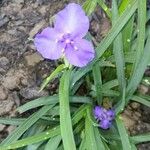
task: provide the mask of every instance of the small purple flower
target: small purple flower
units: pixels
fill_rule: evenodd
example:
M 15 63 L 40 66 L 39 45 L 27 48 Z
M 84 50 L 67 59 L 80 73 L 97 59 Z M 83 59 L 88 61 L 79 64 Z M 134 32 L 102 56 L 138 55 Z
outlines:
M 100 106 L 96 106 L 93 111 L 95 119 L 97 119 L 98 123 L 99 121 L 99 126 L 104 129 L 106 129 L 110 128 L 110 127 L 112 123 L 113 118 L 114 120 L 115 114 L 114 110 L 110 109 L 108 110 Z
M 99 120 L 103 118 L 103 108 L 99 106 L 96 106 L 93 112 L 94 112 L 95 119 Z
M 104 129 L 107 129 L 111 127 L 112 122 L 106 119 L 104 121 L 103 119 L 100 123 L 100 127 Z
M 56 15 L 56 19 L 54 24 L 54 28 L 46 27 L 41 33 L 36 35 L 34 42 L 38 52 L 41 53 L 44 58 L 55 60 L 60 58 L 61 56 L 65 56 L 69 63 L 75 66 L 82 67 L 86 65 L 94 58 L 95 54 L 94 49 L 92 43 L 82 38 L 87 34 L 89 27 L 89 20 L 87 16 L 85 14 L 80 5 L 73 3 L 72 3 L 68 5 Z

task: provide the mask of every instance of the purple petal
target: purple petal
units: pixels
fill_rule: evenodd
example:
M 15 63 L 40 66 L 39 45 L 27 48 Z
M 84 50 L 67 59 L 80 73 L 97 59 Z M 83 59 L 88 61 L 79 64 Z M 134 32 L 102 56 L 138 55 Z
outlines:
M 106 113 L 109 119 L 109 120 L 113 120 L 115 116 L 115 114 L 114 110 L 110 110 L 112 109 L 108 110 L 107 111 Z
M 112 124 L 109 120 L 105 119 L 106 120 L 102 120 L 100 123 L 100 127 L 103 129 L 107 129 L 110 128 L 111 124 Z
M 39 36 L 45 38 L 49 40 L 54 40 L 55 41 L 60 39 L 61 37 L 62 39 L 62 34 L 58 32 L 58 31 L 53 28 L 48 27 L 44 29 L 43 29 L 41 33 L 37 34 L 36 37 Z
M 89 27 L 89 20 L 87 16 L 86 17 L 85 13 L 80 5 L 73 3 L 70 4 L 66 6 L 68 7 L 66 7 L 56 15 L 55 28 L 57 30 L 60 32 L 64 33 L 65 34 L 69 33 L 70 34 L 74 37 L 78 37 L 81 38 L 85 36 L 88 31 Z
M 92 43 L 86 40 L 82 39 L 77 39 L 73 42 L 75 43 L 71 46 L 72 45 L 68 45 L 65 51 L 65 55 L 69 62 L 71 64 L 75 66 L 82 67 L 86 66 L 94 57 L 95 55 L 94 49 Z
M 96 106 L 94 109 L 93 114 L 94 112 L 94 117 L 99 120 L 101 120 L 101 119 L 103 116 L 103 110 L 100 106 Z
M 60 58 L 62 54 L 62 52 L 63 46 L 57 42 L 56 43 L 57 37 L 58 39 L 60 35 L 56 32 L 55 31 L 55 30 L 51 28 L 47 28 L 45 29 L 39 34 L 37 34 L 34 40 L 34 43 L 36 47 L 38 52 L 42 54 L 41 55 L 45 58 L 54 60 Z

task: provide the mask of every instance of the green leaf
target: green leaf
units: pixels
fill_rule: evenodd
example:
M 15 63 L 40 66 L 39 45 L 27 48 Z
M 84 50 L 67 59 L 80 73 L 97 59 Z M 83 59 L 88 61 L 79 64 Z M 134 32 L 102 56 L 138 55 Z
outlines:
M 14 142 L 18 139 L 19 139 L 22 134 L 36 122 L 49 110 L 55 105 L 48 106 L 50 105 L 46 106 L 45 106 L 40 109 L 40 110 L 33 114 L 27 119 L 23 122 L 9 135 L 1 144 L 2 145 L 10 144 L 10 143 Z
M 125 99 L 126 101 L 125 97 L 126 91 L 125 92 L 126 88 L 124 88 L 123 91 L 121 99 L 116 105 L 115 108 L 116 106 L 115 110 L 116 114 L 117 115 L 123 111 L 125 107 L 126 102 Z
M 51 80 L 55 78 L 61 71 L 65 69 L 65 65 L 63 64 L 60 65 L 52 72 L 50 76 L 46 78 L 44 82 L 42 84 L 39 92 L 43 90 Z
M 133 3 L 132 1 L 131 5 L 128 6 L 124 12 L 116 21 L 112 28 L 107 35 L 101 42 L 102 43 L 98 44 L 97 48 L 96 49 L 98 57 L 99 59 L 102 55 L 113 41 L 120 32 L 127 22 L 131 17 L 133 15 L 137 8 L 137 0 L 133 0 Z
M 93 127 L 94 132 L 95 136 L 96 143 L 98 148 L 98 150 L 106 150 L 106 145 L 105 147 L 106 143 L 104 145 L 104 141 L 103 143 L 102 138 L 99 131 L 97 127 Z
M 59 96 L 60 112 L 60 126 L 62 139 L 64 147 L 65 150 L 76 150 L 76 148 L 74 138 L 73 132 L 71 119 L 69 105 L 69 91 L 70 75 L 70 71 L 65 71 L 60 81 L 59 92 Z
M 150 140 L 150 133 L 148 133 L 146 134 L 133 136 L 131 137 L 131 141 L 135 143 L 136 144 L 142 143 L 145 142 L 149 142 Z
M 55 96 L 48 96 L 39 98 L 31 101 L 17 108 L 17 112 L 18 111 L 21 113 L 25 112 L 31 109 L 39 107 L 45 105 L 51 105 L 56 104 L 60 101 L 57 100 L 59 99 L 58 95 L 53 95 Z M 83 96 L 74 96 L 70 97 L 70 102 L 73 103 L 92 103 L 92 102 L 91 98 Z
M 134 18 L 134 14 L 129 21 L 127 23 L 124 28 L 122 32 L 123 38 L 123 43 L 124 51 L 126 52 L 130 50 L 131 46 L 132 34 L 133 30 Z M 125 0 L 121 1 L 121 3 L 119 9 L 119 13 L 122 14 L 126 8 L 126 6 L 127 8 L 129 4 L 130 5 L 133 0 Z
M 131 100 L 135 101 L 142 104 L 147 106 L 150 107 L 150 101 L 147 100 L 142 97 L 134 95 L 135 96 L 132 96 Z
M 89 0 L 86 0 L 84 4 L 83 3 L 83 8 L 87 14 L 88 16 L 92 14 L 94 11 L 97 5 L 97 0 L 91 0 L 93 1 Z
M 60 132 L 60 128 L 58 127 L 56 128 L 55 128 L 45 131 L 47 132 L 40 133 L 36 135 L 20 140 L 17 141 L 12 143 L 13 144 L 8 144 L 0 147 L 1 150 L 6 150 L 13 149 L 21 147 L 23 147 L 30 144 L 30 145 L 36 143 L 37 143 L 44 140 L 49 139 L 51 137 L 53 137 L 59 134 Z
M 55 136 L 60 135 L 60 126 L 57 126 L 53 128 L 48 130 L 45 132 L 39 133 L 33 136 L 25 138 L 26 139 L 19 140 L 15 142 L 6 144 L 5 146 L 1 146 L 1 148 L 0 146 L 1 150 L 13 149 L 14 148 L 25 147 L 23 146 L 34 144 L 48 139 Z M 72 120 L 74 126 L 77 123 L 85 116 L 86 110 L 88 106 L 86 105 L 82 105 L 74 114 Z
M 118 80 L 121 94 L 123 94 L 123 90 L 126 86 L 125 75 L 125 70 L 124 72 L 125 64 L 123 50 L 122 35 L 120 32 L 114 41 L 113 44 L 113 51 L 115 58 L 117 73 Z M 118 10 L 116 0 L 113 0 L 112 3 L 112 24 L 114 25 L 116 20 L 118 17 Z
M 27 103 L 17 108 L 16 111 L 20 112 L 18 113 L 23 113 L 31 109 L 39 107 L 45 105 L 52 105 L 58 103 L 58 96 L 54 95 L 55 96 L 47 96 L 38 98 Z
M 109 81 L 103 84 L 102 87 L 103 90 L 107 90 L 115 87 L 118 86 L 118 80 L 116 79 Z
M 137 46 L 136 55 L 137 53 L 136 57 L 136 61 L 134 67 L 134 72 L 136 71 L 138 64 L 140 61 L 144 50 L 145 38 L 145 31 L 146 15 L 146 9 L 147 11 L 146 6 L 146 2 L 148 1 L 144 0 L 138 0 L 138 33 L 137 42 Z
M 137 69 L 136 69 L 131 77 L 131 78 L 128 84 L 126 92 L 127 92 L 126 96 L 127 96 L 126 100 L 128 103 L 129 99 L 130 99 L 137 88 L 139 84 L 142 79 L 144 73 L 146 69 L 150 59 L 150 47 L 149 49 L 150 45 L 150 33 L 149 36 L 147 40 L 143 54 L 141 58 L 140 57 L 140 62 L 138 64 Z
M 61 136 L 59 134 L 58 136 L 52 137 L 47 143 L 44 150 L 56 150 L 59 145 L 59 144 L 61 140 Z
M 93 127 L 89 118 L 87 117 L 86 116 L 85 125 L 85 132 L 86 140 L 85 144 L 86 146 L 86 150 L 99 150 L 97 146 L 95 137 Z
M 127 23 L 122 32 L 123 38 L 123 44 L 124 50 L 125 52 L 129 52 L 131 50 L 132 36 L 133 31 L 134 27 L 133 29 L 134 24 L 134 20 L 135 16 L 134 18 L 135 15 L 133 15 Z
M 122 144 L 122 146 L 123 150 L 131 150 L 131 144 L 129 139 L 128 134 L 123 123 L 123 122 L 120 117 L 117 117 L 116 120 L 116 122 L 118 129 Z
M 111 18 L 111 11 L 110 10 L 104 2 L 103 0 L 97 0 L 97 2 L 104 11 L 109 18 Z
M 102 81 L 100 68 L 98 63 L 96 63 L 93 67 L 92 71 L 93 69 L 93 75 L 95 88 L 97 100 L 98 104 L 101 105 L 102 103 Z
M 26 120 L 27 119 L 19 118 L 21 119 L 15 118 L 4 118 L 0 117 L 0 124 L 11 125 L 17 126 L 21 124 L 22 122 Z

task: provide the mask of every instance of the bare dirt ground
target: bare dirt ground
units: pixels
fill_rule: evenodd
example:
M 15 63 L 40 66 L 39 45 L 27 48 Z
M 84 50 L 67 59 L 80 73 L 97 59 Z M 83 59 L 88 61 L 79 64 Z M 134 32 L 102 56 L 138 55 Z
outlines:
M 64 5 L 70 2 L 75 2 L 75 0 L 37 0 L 0 0 L 0 116 L 5 116 L 14 117 L 19 115 L 15 112 L 15 108 L 33 99 L 46 95 L 52 94 L 57 92 L 58 81 L 56 80 L 40 93 L 38 91 L 41 83 L 44 78 L 52 72 L 57 64 L 56 62 L 45 60 L 37 53 L 33 44 L 32 39 L 37 32 L 43 28 L 51 24 L 51 17 L 57 12 L 64 7 Z M 150 131 L 150 109 L 141 105 L 137 103 L 131 103 L 127 108 L 123 114 L 126 126 L 130 133 L 134 135 L 140 133 L 144 133 Z M 106 34 L 110 28 L 110 24 L 108 20 L 101 10 L 97 8 L 97 13 L 92 16 L 91 23 L 91 27 L 90 31 L 95 38 L 97 42 L 101 41 L 101 40 Z M 13 126 L 7 126 L 0 124 L 0 141 L 8 135 L 14 128 Z M 150 142 L 145 144 L 141 144 L 138 146 L 139 150 L 150 150 Z M 141 86 L 140 89 L 145 94 L 149 92 L 148 88 Z

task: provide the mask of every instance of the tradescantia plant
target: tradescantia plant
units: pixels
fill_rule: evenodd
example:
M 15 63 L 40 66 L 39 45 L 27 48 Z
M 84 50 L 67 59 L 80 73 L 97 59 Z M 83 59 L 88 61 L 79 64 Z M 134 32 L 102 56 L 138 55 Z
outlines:
M 95 0 L 91 1 L 87 0 L 84 4 L 82 9 L 81 4 L 72 3 L 68 4 L 65 8 L 56 14 L 55 18 L 54 27 L 48 27 L 34 37 L 34 41 L 37 51 L 45 58 L 53 60 L 63 58 L 62 64 L 58 66 L 55 70 L 42 84 L 41 89 L 42 91 L 50 81 L 61 75 L 58 94 L 36 99 L 25 104 L 16 109 L 21 113 L 25 112 L 31 109 L 39 107 L 39 109 L 27 118 L 11 118 L 13 119 L 0 118 L 0 123 L 15 125 L 17 127 L 0 145 L 0 150 L 14 149 L 29 150 L 68 150 L 72 149 L 87 150 L 129 150 L 136 149 L 136 144 L 144 142 L 150 141 L 150 133 L 134 136 L 130 136 L 125 128 L 124 124 L 120 115 L 130 101 L 136 101 L 150 107 L 150 97 L 146 95 L 144 96 L 138 94 L 136 90 L 141 81 L 144 80 L 143 75 L 147 67 L 150 63 L 150 27 L 146 24 L 150 16 L 146 9 L 146 0 L 121 0 L 123 1 L 112 0 L 112 5 L 111 12 L 103 0 Z M 94 11 L 96 6 L 101 7 L 109 18 L 112 23 L 112 27 L 104 39 L 94 48 L 92 41 L 92 36 L 88 33 L 89 25 L 89 20 L 87 15 L 91 15 Z M 87 87 L 88 93 L 84 93 L 85 96 L 80 96 L 77 91 L 80 90 L 81 84 Z M 106 96 L 108 100 L 107 105 L 105 103 Z M 135 19 L 135 15 L 138 19 L 136 24 Z M 107 74 L 104 74 L 104 69 L 107 70 Z M 148 78 L 146 78 L 147 84 L 149 83 Z M 146 17 L 146 11 L 148 15 Z

